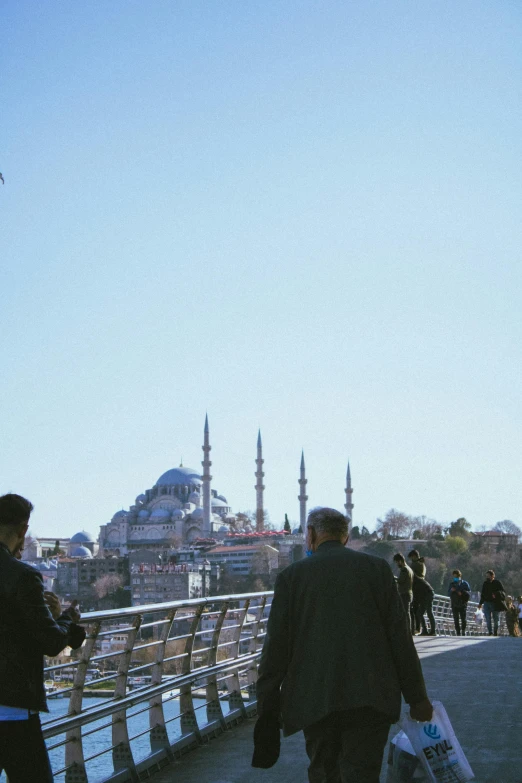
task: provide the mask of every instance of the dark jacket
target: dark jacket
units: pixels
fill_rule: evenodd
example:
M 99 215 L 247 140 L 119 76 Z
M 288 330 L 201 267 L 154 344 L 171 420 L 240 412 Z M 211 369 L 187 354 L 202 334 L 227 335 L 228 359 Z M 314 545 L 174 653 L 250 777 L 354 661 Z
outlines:
M 452 608 L 457 609 L 465 608 L 471 596 L 471 588 L 468 582 L 461 579 L 457 582 L 451 581 L 448 588 L 448 595 L 450 598 Z M 460 591 L 461 595 L 458 595 Z
M 414 574 L 411 568 L 406 564 L 400 568 L 399 575 L 397 579 L 397 586 L 399 594 L 409 594 L 411 599 L 413 591 L 413 584 Z
M 45 696 L 43 667 L 44 655 L 57 656 L 66 646 L 79 647 L 85 638 L 84 628 L 74 624 L 66 611 L 55 622 L 44 600 L 42 575 L 29 565 L 14 558 L 4 545 L 0 543 L 0 705 L 21 707 L 39 711 L 48 711 Z
M 413 597 L 416 602 L 420 604 L 431 602 L 434 596 L 434 589 L 424 578 L 414 575 L 413 584 Z
M 426 690 L 420 664 L 390 566 L 383 559 L 347 549 L 337 541 L 326 541 L 315 554 L 287 567 L 277 578 L 259 669 L 257 685 L 258 714 L 281 713 L 284 734 L 289 735 L 315 723 L 332 712 L 369 706 L 387 715 L 392 723 L 400 719 L 401 693 L 409 704 L 426 699 Z
M 425 559 L 422 557 L 420 557 L 416 560 L 411 560 L 411 568 L 415 576 L 424 579 L 426 575 L 426 570 Z
M 501 603 L 498 595 L 500 592 L 504 592 L 504 588 L 499 579 L 493 579 L 492 581 L 486 580 L 484 582 L 482 588 L 480 600 L 480 605 L 482 605 L 486 602 Z

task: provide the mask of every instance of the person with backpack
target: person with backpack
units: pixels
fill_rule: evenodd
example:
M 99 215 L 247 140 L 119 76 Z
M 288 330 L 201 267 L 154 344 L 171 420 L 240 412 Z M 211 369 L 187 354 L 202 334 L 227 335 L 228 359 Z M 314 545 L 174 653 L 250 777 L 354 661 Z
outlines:
M 456 569 L 452 573 L 452 580 L 448 589 L 448 594 L 450 598 L 456 633 L 458 635 L 465 635 L 466 627 L 466 617 L 467 605 L 471 595 L 471 588 L 468 582 L 462 579 L 462 574 L 460 570 Z

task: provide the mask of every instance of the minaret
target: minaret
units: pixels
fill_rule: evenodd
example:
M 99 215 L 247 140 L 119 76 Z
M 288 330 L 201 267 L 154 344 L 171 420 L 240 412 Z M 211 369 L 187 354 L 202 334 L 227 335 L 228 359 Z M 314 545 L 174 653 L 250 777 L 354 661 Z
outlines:
M 262 445 L 260 429 L 258 433 L 257 448 L 256 471 L 255 475 L 256 479 L 256 483 L 255 487 L 256 491 L 256 531 L 260 532 L 264 530 L 264 519 L 263 494 L 265 487 L 263 484 L 264 473 L 262 468 L 264 461 L 262 457 Z
M 348 520 L 348 526 L 349 532 L 351 532 L 352 524 L 352 513 L 354 505 L 352 501 L 352 496 L 353 492 L 352 488 L 351 479 L 350 465 L 348 460 L 347 472 L 346 477 L 346 489 L 345 487 L 346 502 L 344 505 L 346 512 L 346 516 Z
M 202 480 L 203 508 L 203 536 L 208 538 L 211 534 L 211 479 L 210 470 L 211 462 L 209 457 L 211 449 L 209 441 L 209 435 L 208 416 L 206 414 L 204 430 L 204 444 L 202 448 L 204 454 L 204 458 L 202 462 L 203 470 Z
M 307 480 L 305 476 L 305 471 L 304 450 L 302 453 L 300 468 L 300 478 L 298 482 L 300 487 L 300 493 L 298 497 L 300 508 L 300 528 L 303 535 L 306 535 L 307 500 L 306 489 Z

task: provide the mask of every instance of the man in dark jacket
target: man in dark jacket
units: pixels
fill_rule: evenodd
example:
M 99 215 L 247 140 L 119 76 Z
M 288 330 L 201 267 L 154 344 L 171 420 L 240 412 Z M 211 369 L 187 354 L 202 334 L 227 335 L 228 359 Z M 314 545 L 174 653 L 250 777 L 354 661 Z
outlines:
M 11 783 L 52 783 L 53 778 L 40 725 L 39 711 L 48 711 L 45 696 L 43 664 L 44 655 L 57 656 L 66 646 L 79 647 L 85 638 L 85 630 L 76 624 L 81 616 L 73 605 L 54 620 L 44 598 L 43 579 L 37 570 L 16 558 L 27 532 L 29 519 L 33 505 L 20 495 L 10 494 L 0 497 L 0 771 L 5 770 Z
M 413 603 L 415 615 L 415 631 L 422 629 L 422 635 L 436 636 L 436 624 L 433 612 L 433 608 L 434 590 L 427 580 L 414 574 L 413 583 Z M 430 626 L 430 631 L 428 632 L 424 615 L 427 614 Z
M 402 693 L 409 704 L 412 717 L 418 720 L 430 720 L 432 715 L 420 664 L 391 569 L 383 559 L 347 549 L 347 518 L 331 508 L 313 510 L 308 517 L 307 548 L 314 554 L 289 566 L 277 578 L 259 670 L 257 693 L 259 721 L 253 765 L 267 767 L 276 760 L 272 745 L 278 741 L 274 731 L 281 717 L 285 737 L 303 729 L 310 763 L 308 774 L 310 783 L 324 783 L 336 780 L 346 783 L 378 783 L 383 752 L 391 724 L 399 719 Z
M 468 602 L 471 596 L 471 588 L 468 582 L 462 578 L 462 574 L 460 570 L 456 569 L 452 571 L 452 581 L 449 586 L 448 590 L 448 594 L 450 598 L 456 633 L 458 635 L 465 635 L 467 623 L 466 618 Z
M 483 605 L 489 635 L 498 635 L 499 617 L 499 612 L 504 610 L 503 603 L 505 596 L 504 588 L 500 580 L 495 578 L 495 572 L 489 569 L 486 573 L 486 579 L 483 584 L 480 599 L 479 610 Z M 493 623 L 494 633 L 492 629 L 492 615 L 493 617 Z

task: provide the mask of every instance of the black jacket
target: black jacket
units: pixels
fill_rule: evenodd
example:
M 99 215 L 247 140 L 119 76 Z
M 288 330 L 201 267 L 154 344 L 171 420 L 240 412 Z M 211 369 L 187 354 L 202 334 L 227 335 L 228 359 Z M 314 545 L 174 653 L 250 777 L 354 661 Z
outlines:
M 5 545 L 0 544 L 0 705 L 19 707 L 40 711 L 47 711 L 44 683 L 44 655 L 57 656 L 66 646 L 79 647 L 85 638 L 85 630 L 80 626 L 74 624 L 66 611 L 55 621 L 44 601 L 42 576 L 37 570 L 13 557 Z
M 500 599 L 498 595 L 500 592 L 504 592 L 504 588 L 499 579 L 493 579 L 492 581 L 486 580 L 483 584 L 479 603 L 482 605 L 486 602 L 491 602 L 498 603 Z
M 284 734 L 289 735 L 315 723 L 332 712 L 370 706 L 390 717 L 392 723 L 400 717 L 401 693 L 409 704 L 426 699 L 426 690 L 420 664 L 391 569 L 383 559 L 344 548 L 340 542 L 328 541 L 320 546 L 315 554 L 289 566 L 277 578 L 259 670 L 257 685 L 258 715 L 281 712 Z
M 413 584 L 413 598 L 418 603 L 426 603 L 432 601 L 434 596 L 434 589 L 424 578 L 414 575 Z

